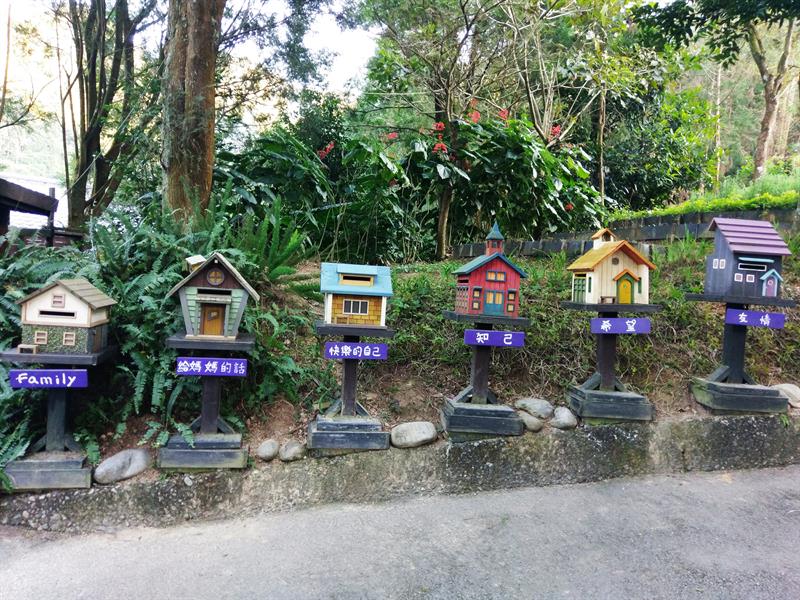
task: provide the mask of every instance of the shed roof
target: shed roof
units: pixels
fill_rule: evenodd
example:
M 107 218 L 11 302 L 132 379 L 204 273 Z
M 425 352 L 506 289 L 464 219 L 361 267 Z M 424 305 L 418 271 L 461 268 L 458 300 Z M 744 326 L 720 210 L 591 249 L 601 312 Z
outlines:
M 790 249 L 769 221 L 763 221 L 717 217 L 712 222 L 708 230 L 712 231 L 718 229 L 732 251 L 737 253 L 744 252 L 766 255 L 783 256 L 791 255 Z
M 94 310 L 115 305 L 118 303 L 90 283 L 86 278 L 76 278 L 74 279 L 63 279 L 57 280 L 39 289 L 17 301 L 17 304 L 22 304 L 48 291 L 57 286 L 61 286 L 87 304 Z
M 202 269 L 209 264 L 216 260 L 227 270 L 256 302 L 260 300 L 260 296 L 231 263 L 220 253 L 215 251 L 208 259 L 191 272 L 182 280 L 171 289 L 166 297 L 170 297 L 185 285 L 196 275 L 198 271 Z
M 364 296 L 378 296 L 391 297 L 393 292 L 390 268 L 385 266 L 361 265 L 338 263 L 321 263 L 320 288 L 322 293 L 350 294 Z M 340 275 L 369 275 L 374 277 L 373 286 L 340 284 Z
M 654 270 L 656 266 L 625 240 L 615 242 L 608 242 L 591 249 L 567 267 L 568 271 L 587 271 L 594 270 L 598 264 L 618 251 L 622 251 L 638 264 L 645 264 L 649 269 Z
M 496 252 L 491 254 L 479 256 L 457 269 L 453 271 L 454 275 L 468 274 L 497 258 L 502 260 L 519 274 L 521 278 L 526 278 L 527 276 L 525 272 L 513 262 L 503 253 L 499 252 Z

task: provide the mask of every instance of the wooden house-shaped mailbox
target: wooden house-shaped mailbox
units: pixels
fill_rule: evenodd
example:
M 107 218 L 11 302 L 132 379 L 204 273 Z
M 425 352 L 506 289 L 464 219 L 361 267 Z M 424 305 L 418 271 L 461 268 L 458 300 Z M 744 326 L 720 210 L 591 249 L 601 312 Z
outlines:
M 204 339 L 235 340 L 238 336 L 240 324 L 249 298 L 256 302 L 260 299 L 256 292 L 222 254 L 215 252 L 207 259 L 196 255 L 186 260 L 190 273 L 169 292 L 168 297 L 179 294 L 186 331 L 186 339 Z
M 496 222 L 487 237 L 484 254 L 474 259 L 453 272 L 456 279 L 456 291 L 455 312 L 460 314 L 516 317 L 519 309 L 519 288 L 521 279 L 526 277 L 525 273 L 504 254 L 504 238 Z
M 349 325 L 373 327 L 385 327 L 387 305 L 387 301 L 393 294 L 391 275 L 389 267 L 379 266 L 332 263 L 321 263 L 321 285 L 320 289 L 324 296 L 324 323 L 335 325 Z
M 791 254 L 789 248 L 770 222 L 717 217 L 712 222 L 708 231 L 715 231 L 715 243 L 714 252 L 707 258 L 705 288 L 705 294 L 731 297 L 754 298 L 780 298 L 782 283 L 782 258 Z
M 101 352 L 108 345 L 108 327 L 110 307 L 117 303 L 84 278 L 58 280 L 17 301 L 21 306 L 22 342 L 17 348 L 20 353 L 88 354 Z
M 572 302 L 583 304 L 649 304 L 649 271 L 655 269 L 655 265 L 644 256 L 628 241 L 619 239 L 610 229 L 605 228 L 592 235 L 593 247 L 566 268 L 572 273 Z

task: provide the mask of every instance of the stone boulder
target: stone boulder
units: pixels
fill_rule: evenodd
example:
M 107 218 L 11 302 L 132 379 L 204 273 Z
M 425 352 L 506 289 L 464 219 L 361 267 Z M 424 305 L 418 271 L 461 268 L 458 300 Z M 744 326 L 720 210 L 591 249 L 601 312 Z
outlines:
M 533 432 L 537 432 L 541 430 L 544 425 L 544 421 L 524 411 L 519 411 L 518 413 L 525 426 L 526 430 Z
M 133 477 L 141 473 L 147 469 L 152 465 L 152 458 L 148 450 L 143 448 L 126 449 L 119 452 L 102 461 L 95 469 L 94 474 L 94 480 L 100 484 L 109 484 Z
M 391 430 L 391 442 L 393 446 L 400 448 L 410 448 L 419 446 L 430 443 L 436 440 L 438 435 L 435 425 L 433 423 L 425 421 L 418 421 L 399 424 Z
M 554 412 L 554 407 L 549 401 L 537 398 L 523 398 L 516 401 L 515 406 L 518 409 L 522 410 L 539 419 L 547 419 L 553 416 Z
M 266 461 L 270 461 L 277 457 L 279 452 L 279 443 L 273 439 L 268 439 L 260 444 L 256 451 L 256 456 L 261 460 Z
M 302 459 L 305 455 L 306 449 L 305 445 L 294 440 L 290 440 L 282 445 L 279 451 L 279 457 L 282 462 L 290 462 Z
M 794 408 L 800 408 L 800 386 L 790 383 L 784 383 L 771 386 L 775 389 L 779 390 L 783 395 L 787 397 L 790 405 Z
M 553 418 L 549 422 L 552 427 L 560 429 L 574 429 L 577 425 L 577 418 L 568 407 L 557 407 L 555 409 Z

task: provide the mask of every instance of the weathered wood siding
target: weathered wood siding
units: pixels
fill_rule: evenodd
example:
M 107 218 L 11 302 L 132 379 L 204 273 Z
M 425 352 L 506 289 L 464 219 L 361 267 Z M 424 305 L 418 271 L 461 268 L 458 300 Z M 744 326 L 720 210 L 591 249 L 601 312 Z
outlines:
M 88 304 L 59 284 L 50 290 L 31 299 L 21 306 L 21 320 L 23 324 L 31 324 L 60 326 L 87 327 L 92 324 L 92 312 Z M 48 311 L 57 311 L 74 312 L 76 317 L 64 317 L 40 315 L 41 310 Z M 53 295 L 64 295 L 64 307 L 53 307 Z M 94 324 L 100 322 L 95 319 Z
M 504 292 L 503 314 L 509 316 L 517 316 L 519 304 L 519 295 L 520 275 L 499 258 L 496 258 L 469 274 L 469 283 L 467 293 L 467 314 L 484 314 L 485 291 L 495 291 Z M 506 274 L 506 281 L 493 281 L 487 280 L 487 274 L 490 271 L 502 272 Z M 477 288 L 481 289 L 479 309 L 472 309 L 472 293 Z M 510 312 L 507 310 L 508 304 L 508 291 L 516 291 L 516 296 L 513 302 L 514 310 Z M 456 306 L 458 307 L 463 298 L 463 294 L 459 297 L 457 291 Z
M 240 317 L 243 303 L 246 304 L 248 296 L 245 290 L 241 288 L 231 289 L 231 296 L 223 296 L 230 299 L 230 303 L 219 303 L 225 312 L 223 334 L 228 337 L 234 337 L 238 334 L 238 329 L 241 319 Z M 191 323 L 191 326 L 196 335 L 200 333 L 201 310 L 201 302 L 198 298 L 201 288 L 191 286 L 184 288 L 186 301 L 185 312 L 188 316 Z M 210 286 L 203 286 L 201 287 L 207 288 Z
M 337 294 L 333 294 L 331 307 L 332 315 L 332 323 L 337 324 L 370 325 L 377 326 L 381 326 L 381 311 L 383 302 L 383 298 L 379 296 L 367 296 L 352 294 L 343 295 Z M 367 301 L 369 304 L 367 315 L 354 315 L 344 314 L 344 300 L 352 300 Z

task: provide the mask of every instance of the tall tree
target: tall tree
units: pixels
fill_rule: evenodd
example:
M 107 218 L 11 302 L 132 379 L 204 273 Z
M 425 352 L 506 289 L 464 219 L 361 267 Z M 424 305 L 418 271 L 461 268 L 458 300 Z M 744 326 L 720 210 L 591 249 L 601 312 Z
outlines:
M 186 216 L 190 214 L 195 203 L 204 210 L 210 199 L 214 156 L 215 94 L 215 74 L 219 41 L 225 0 L 170 0 L 168 16 L 168 35 L 164 83 L 162 168 L 164 172 L 164 198 L 165 206 Z
M 644 23 L 649 24 L 657 40 L 680 44 L 686 44 L 704 37 L 722 65 L 731 65 L 738 57 L 745 43 L 758 69 L 763 87 L 764 108 L 755 150 L 753 175 L 756 179 L 765 172 L 774 136 L 781 98 L 797 75 L 791 59 L 797 54 L 798 22 L 800 18 L 800 4 L 795 0 L 696 0 L 678 0 L 665 6 L 649 5 L 640 13 Z M 764 33 L 777 33 L 780 41 L 776 60 L 771 65 Z

